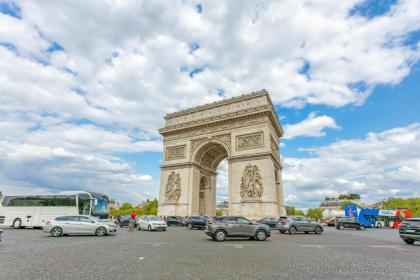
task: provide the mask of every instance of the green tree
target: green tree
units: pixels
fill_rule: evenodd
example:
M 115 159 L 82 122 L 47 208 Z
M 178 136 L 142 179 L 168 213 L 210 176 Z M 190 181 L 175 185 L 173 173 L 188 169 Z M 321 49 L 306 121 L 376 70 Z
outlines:
M 361 198 L 360 194 L 340 194 L 338 198 L 338 199 L 342 200 L 345 199 L 350 200 L 361 199 Z
M 222 210 L 216 210 L 216 216 L 223 216 L 224 214 Z
M 420 198 L 410 198 L 406 199 L 400 198 L 389 198 L 383 202 L 383 205 L 385 209 L 407 209 L 411 211 L 414 217 L 415 216 L 419 216 L 420 214 Z
M 133 208 L 132 204 L 126 202 L 124 203 L 123 203 L 119 209 L 125 211 L 123 210 L 128 210 Z
M 347 200 L 345 201 L 340 205 L 340 209 L 342 210 L 346 207 L 344 206 L 353 205 L 357 205 L 355 206 L 359 207 L 361 206 L 356 203 L 352 201 Z
M 292 215 L 303 216 L 305 215 L 303 211 L 295 208 L 294 206 L 285 206 L 286 210 L 286 214 L 288 215 Z
M 317 221 L 322 219 L 322 214 L 323 210 L 320 208 L 309 208 L 307 212 L 306 216 L 312 219 Z

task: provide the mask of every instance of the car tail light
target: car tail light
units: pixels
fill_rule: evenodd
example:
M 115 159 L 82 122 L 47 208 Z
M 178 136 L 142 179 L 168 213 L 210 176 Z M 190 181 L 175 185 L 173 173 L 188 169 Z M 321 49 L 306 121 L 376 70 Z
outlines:
M 51 224 L 51 221 L 49 220 L 45 223 L 46 225 Z
M 288 224 L 287 223 L 287 220 L 283 220 L 280 222 L 284 225 Z

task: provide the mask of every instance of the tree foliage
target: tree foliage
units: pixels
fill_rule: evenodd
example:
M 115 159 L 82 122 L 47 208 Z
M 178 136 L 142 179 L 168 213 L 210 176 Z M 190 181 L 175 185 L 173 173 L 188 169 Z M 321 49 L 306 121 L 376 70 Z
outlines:
M 412 212 L 413 216 L 420 216 L 420 198 L 410 198 L 406 199 L 400 198 L 389 198 L 383 202 L 383 205 L 385 209 L 408 209 Z
M 225 213 L 221 210 L 216 210 L 216 216 L 223 216 L 224 214 Z
M 360 194 L 340 194 L 338 197 L 339 200 L 344 200 L 344 199 L 348 200 L 352 200 L 361 199 L 361 198 Z
M 294 206 L 285 206 L 286 210 L 286 214 L 288 215 L 292 215 L 303 216 L 305 215 L 303 211 L 295 208 Z
M 317 221 L 322 219 L 322 214 L 323 210 L 320 208 L 309 208 L 306 215 L 307 217 Z
M 343 210 L 344 210 L 345 206 L 353 205 L 357 205 L 355 206 L 359 207 L 361 206 L 353 201 L 346 200 L 340 205 L 340 209 Z
M 128 215 L 134 211 L 137 215 L 157 215 L 158 201 L 159 200 L 155 199 L 152 201 L 146 201 L 142 206 L 138 206 L 134 207 L 129 203 L 123 203 L 119 209 L 112 209 L 110 210 L 110 214 L 115 217 Z

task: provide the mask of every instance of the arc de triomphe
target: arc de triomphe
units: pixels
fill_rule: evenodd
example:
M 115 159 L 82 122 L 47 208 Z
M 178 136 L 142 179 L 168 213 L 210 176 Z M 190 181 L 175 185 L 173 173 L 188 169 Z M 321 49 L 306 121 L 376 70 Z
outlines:
M 279 148 L 279 138 L 284 134 L 267 90 L 257 92 L 212 103 L 165 115 L 165 127 L 159 130 L 160 134 L 164 137 L 164 153 L 161 171 L 158 215 L 164 216 L 173 215 L 187 216 L 196 215 L 214 216 L 216 211 L 216 170 L 219 163 L 226 158 L 228 162 L 229 214 L 245 216 L 251 218 L 260 218 L 266 216 L 278 217 L 286 214 L 284 205 Z

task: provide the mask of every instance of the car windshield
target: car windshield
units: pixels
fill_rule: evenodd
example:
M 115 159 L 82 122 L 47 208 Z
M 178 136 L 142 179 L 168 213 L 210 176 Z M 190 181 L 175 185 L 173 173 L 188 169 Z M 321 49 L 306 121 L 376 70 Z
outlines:
M 152 216 L 148 218 L 150 219 L 148 220 L 153 221 L 160 221 L 160 218 L 155 216 Z

